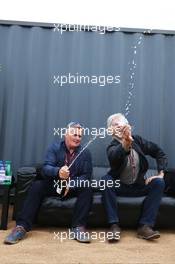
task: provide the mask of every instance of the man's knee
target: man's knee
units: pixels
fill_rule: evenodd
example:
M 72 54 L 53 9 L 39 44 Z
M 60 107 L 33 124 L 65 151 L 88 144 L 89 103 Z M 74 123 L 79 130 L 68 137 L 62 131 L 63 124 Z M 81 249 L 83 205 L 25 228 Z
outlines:
M 44 181 L 39 180 L 32 182 L 32 183 L 29 191 L 31 195 L 38 195 L 42 193 L 44 193 L 45 189 L 45 185 Z
M 155 189 L 159 190 L 163 191 L 165 188 L 165 182 L 163 178 L 156 178 L 151 181 L 151 185 L 155 187 L 153 188 L 157 188 Z

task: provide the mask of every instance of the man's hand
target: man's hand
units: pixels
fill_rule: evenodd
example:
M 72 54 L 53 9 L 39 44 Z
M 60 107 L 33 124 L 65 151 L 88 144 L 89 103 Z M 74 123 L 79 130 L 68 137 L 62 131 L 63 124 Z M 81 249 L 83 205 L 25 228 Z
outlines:
M 60 179 L 68 179 L 68 178 L 70 174 L 70 172 L 68 166 L 64 165 L 66 166 L 61 167 L 59 171 L 59 175 Z
M 162 170 L 158 175 L 152 176 L 146 179 L 145 181 L 145 185 L 148 185 L 153 179 L 158 178 L 163 179 L 164 177 L 164 173 Z
M 129 125 L 125 125 L 124 127 L 123 125 L 122 132 L 122 144 L 123 148 L 127 151 L 129 151 L 132 145 L 133 137 L 132 139 L 131 132 L 131 126 Z

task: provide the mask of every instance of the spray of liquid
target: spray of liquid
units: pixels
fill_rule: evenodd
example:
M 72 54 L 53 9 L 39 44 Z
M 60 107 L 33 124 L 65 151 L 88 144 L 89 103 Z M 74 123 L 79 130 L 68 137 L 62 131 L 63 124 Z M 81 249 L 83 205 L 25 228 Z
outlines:
M 89 140 L 80 151 L 73 161 L 72 161 L 68 167 L 70 169 L 73 165 L 75 162 L 79 157 L 91 143 L 95 141 L 100 134 L 97 134 Z M 61 194 L 63 189 L 64 188 L 57 183 L 59 182 L 54 180 L 54 187 L 56 187 L 57 185 L 56 192 L 59 194 Z M 68 182 L 66 188 L 65 192 L 63 196 L 65 196 L 66 195 L 69 188 L 69 184 Z
M 134 93 L 136 77 L 136 73 L 137 63 L 136 64 L 138 52 L 141 45 L 143 41 L 143 37 L 141 35 L 135 42 L 133 46 L 131 48 L 132 52 L 131 55 L 131 59 L 128 63 L 129 71 L 129 76 L 128 93 L 128 97 L 125 105 L 124 114 L 127 117 L 129 115 L 131 107 L 132 107 L 132 98 Z M 152 31 L 152 29 L 148 29 L 143 32 L 145 34 L 150 34 Z
M 74 163 L 84 151 L 92 142 L 96 140 L 96 139 L 99 135 L 100 134 L 96 134 L 95 136 L 88 141 L 80 151 L 73 161 L 72 161 L 68 167 L 70 169 Z
M 130 114 L 130 109 L 132 105 L 131 101 L 133 94 L 133 93 L 135 86 L 136 68 L 137 66 L 136 61 L 136 57 L 138 52 L 138 48 L 142 43 L 142 41 L 143 37 L 141 36 L 137 39 L 135 44 L 132 47 L 132 58 L 130 62 L 128 62 L 129 68 L 130 77 L 129 81 L 128 90 L 128 97 L 127 101 L 125 105 L 125 116 L 128 116 L 129 112 Z M 100 135 L 96 134 L 95 136 L 88 141 L 75 158 L 71 163 L 68 168 L 70 169 L 74 163 L 84 151 L 92 142 L 96 140 L 96 138 Z M 58 185 L 56 191 L 60 194 L 62 190 Z M 148 34 L 152 32 L 152 31 L 150 28 L 149 30 L 142 32 Z M 58 184 L 57 183 L 56 181 L 54 187 Z M 69 187 L 69 184 L 66 186 Z M 133 127 L 132 128 L 133 130 Z

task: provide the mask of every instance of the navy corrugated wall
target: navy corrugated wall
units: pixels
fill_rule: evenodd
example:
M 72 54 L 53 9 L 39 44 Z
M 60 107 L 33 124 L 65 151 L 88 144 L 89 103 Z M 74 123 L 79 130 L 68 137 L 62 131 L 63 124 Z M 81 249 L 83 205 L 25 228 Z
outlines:
M 86 127 L 93 128 L 105 127 L 107 117 L 116 112 L 126 112 L 125 106 L 130 92 L 130 110 L 128 117 L 136 133 L 159 144 L 169 156 L 169 166 L 175 166 L 175 142 L 174 138 L 175 128 L 175 109 L 174 105 L 175 97 L 175 36 L 161 33 L 147 34 L 140 32 L 114 32 L 103 34 L 96 32 L 64 32 L 63 34 L 50 28 L 35 25 L 35 26 L 6 25 L 0 24 L 0 159 L 12 160 L 15 171 L 19 166 L 42 161 L 47 147 L 58 135 L 54 136 L 54 128 L 64 127 L 70 120 L 80 120 Z M 68 73 L 73 75 L 120 76 L 120 83 L 110 83 L 101 86 L 97 83 L 75 84 L 65 84 L 61 87 L 53 76 L 68 75 Z M 97 139 L 90 147 L 92 152 L 94 166 L 108 165 L 106 157 L 106 147 L 111 137 L 107 137 L 103 139 Z M 84 137 L 84 144 L 90 137 Z

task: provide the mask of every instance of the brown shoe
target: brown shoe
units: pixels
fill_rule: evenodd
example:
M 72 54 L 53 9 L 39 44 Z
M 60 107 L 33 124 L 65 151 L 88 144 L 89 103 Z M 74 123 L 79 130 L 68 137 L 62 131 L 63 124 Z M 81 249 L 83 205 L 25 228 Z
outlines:
M 119 226 L 117 225 L 119 224 L 112 224 L 108 233 L 107 232 L 107 236 L 108 242 L 114 243 L 112 242 L 118 242 L 120 239 L 121 230 Z
M 137 234 L 138 238 L 140 238 L 148 240 L 158 239 L 160 237 L 160 233 L 157 231 L 155 231 L 150 227 L 146 225 L 144 225 L 138 228 L 138 232 Z

